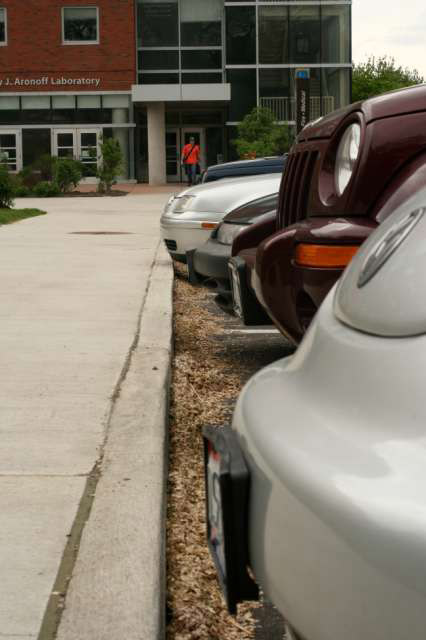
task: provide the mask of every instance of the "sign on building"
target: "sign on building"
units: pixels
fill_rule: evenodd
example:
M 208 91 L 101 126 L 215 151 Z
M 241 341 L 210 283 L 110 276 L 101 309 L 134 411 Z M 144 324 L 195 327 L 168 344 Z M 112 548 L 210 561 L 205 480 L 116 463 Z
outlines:
M 298 134 L 310 120 L 310 73 L 309 69 L 295 69 L 295 76 L 296 100 L 296 128 Z

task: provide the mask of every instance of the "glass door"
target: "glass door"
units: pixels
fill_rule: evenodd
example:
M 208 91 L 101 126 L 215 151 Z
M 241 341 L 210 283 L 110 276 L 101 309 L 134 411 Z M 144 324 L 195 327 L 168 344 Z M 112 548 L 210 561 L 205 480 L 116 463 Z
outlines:
M 166 173 L 168 182 L 181 182 L 180 152 L 180 130 L 176 127 L 175 129 L 166 129 Z
M 83 178 L 95 178 L 98 165 L 98 160 L 100 156 L 100 144 L 101 130 L 99 129 L 77 130 L 77 156 L 82 163 L 84 168 L 83 173 Z
M 21 170 L 22 166 L 22 156 L 21 133 L 19 130 L 0 130 L 0 164 L 5 164 L 10 172 L 17 172 Z
M 54 129 L 53 132 L 53 154 L 58 157 L 61 158 L 69 157 L 74 158 L 76 155 L 76 130 L 72 129 L 67 129 L 59 130 Z

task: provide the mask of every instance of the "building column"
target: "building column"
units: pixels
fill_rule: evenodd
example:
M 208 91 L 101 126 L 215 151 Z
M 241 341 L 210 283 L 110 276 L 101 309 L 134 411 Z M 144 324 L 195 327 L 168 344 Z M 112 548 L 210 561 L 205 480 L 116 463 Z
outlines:
M 124 164 L 123 175 L 117 179 L 121 181 L 129 179 L 129 128 L 114 128 L 114 124 L 128 124 L 128 110 L 124 108 L 112 108 L 112 115 L 113 137 L 119 142 L 123 155 Z
M 148 163 L 149 185 L 162 185 L 166 183 L 166 172 L 165 123 L 165 106 L 164 102 L 147 103 L 148 146 Z

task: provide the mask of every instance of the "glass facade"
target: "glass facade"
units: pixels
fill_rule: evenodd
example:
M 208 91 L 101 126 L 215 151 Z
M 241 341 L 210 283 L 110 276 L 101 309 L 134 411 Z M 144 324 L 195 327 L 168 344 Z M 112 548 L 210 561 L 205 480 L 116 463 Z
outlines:
M 205 0 L 198 2 L 191 0 L 138 0 L 137 16 L 138 34 L 138 83 L 143 84 L 175 84 L 223 82 L 223 21 L 224 5 L 223 0 Z M 190 73 L 196 71 L 196 75 Z

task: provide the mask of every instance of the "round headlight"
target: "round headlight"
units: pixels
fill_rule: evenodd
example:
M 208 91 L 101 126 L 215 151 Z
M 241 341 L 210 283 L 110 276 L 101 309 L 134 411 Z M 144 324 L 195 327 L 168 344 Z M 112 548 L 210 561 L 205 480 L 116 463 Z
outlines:
M 337 152 L 335 170 L 335 182 L 337 195 L 341 196 L 345 190 L 352 176 L 357 159 L 359 154 L 360 148 L 361 128 L 359 124 L 355 123 L 347 128 L 342 137 Z
M 177 196 L 173 201 L 170 206 L 170 212 L 175 213 L 183 213 L 189 209 L 193 201 L 196 196 L 192 195 L 185 195 L 183 196 Z

